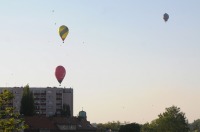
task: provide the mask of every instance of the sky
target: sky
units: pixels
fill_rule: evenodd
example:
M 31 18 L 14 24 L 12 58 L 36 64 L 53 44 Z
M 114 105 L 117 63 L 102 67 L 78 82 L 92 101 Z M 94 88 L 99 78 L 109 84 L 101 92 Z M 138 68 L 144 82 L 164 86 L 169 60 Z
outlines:
M 200 118 L 200 80 L 200 39 L 199 35 L 200 29 L 200 0 L 155 0 L 151 1 L 143 0 L 65 0 L 30 0 L 6 1 L 0 0 L 0 17 L 1 15 L 0 30 L 0 87 L 4 87 L 25 86 L 27 83 L 31 87 L 70 87 L 74 89 L 74 115 L 76 116 L 82 109 L 87 112 L 88 120 L 92 123 L 104 123 L 111 121 L 146 123 L 156 119 L 160 113 L 164 112 L 166 108 L 174 105 L 181 108 L 181 111 L 184 112 L 189 122 L 193 121 Z M 59 65 L 65 66 L 66 74 L 61 86 L 60 86 L 55 77 L 55 68 Z M 66 25 L 69 29 L 69 33 L 63 44 L 58 32 L 58 28 L 62 25 Z M 163 16 L 164 12 L 169 14 L 169 20 L 164 23 Z

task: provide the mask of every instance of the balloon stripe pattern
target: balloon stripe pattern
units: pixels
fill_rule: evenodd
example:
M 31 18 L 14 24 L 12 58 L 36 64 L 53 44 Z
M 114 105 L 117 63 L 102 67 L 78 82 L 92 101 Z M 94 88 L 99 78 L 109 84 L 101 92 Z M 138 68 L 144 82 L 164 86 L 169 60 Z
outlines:
M 67 28 L 65 25 L 61 25 L 63 26 L 60 26 L 59 30 L 59 34 L 61 38 L 63 41 L 64 43 L 64 41 L 67 36 L 69 32 L 68 26 Z

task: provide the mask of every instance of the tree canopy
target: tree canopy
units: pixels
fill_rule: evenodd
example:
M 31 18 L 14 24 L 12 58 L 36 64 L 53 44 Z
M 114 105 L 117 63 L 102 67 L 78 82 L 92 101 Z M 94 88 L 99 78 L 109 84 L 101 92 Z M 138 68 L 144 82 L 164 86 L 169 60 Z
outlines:
M 71 116 L 70 107 L 68 104 L 63 104 L 63 109 L 61 111 L 61 115 L 63 116 L 70 117 Z
M 198 120 L 194 120 L 194 122 L 190 124 L 190 128 L 191 132 L 199 132 L 200 130 L 200 119 L 196 119 Z
M 119 131 L 120 132 L 140 132 L 141 126 L 139 124 L 135 123 L 130 123 L 132 124 L 121 125 Z
M 27 128 L 27 125 L 24 124 L 24 121 L 22 117 L 20 117 L 20 114 L 15 112 L 14 110 L 16 109 L 12 106 L 12 101 L 14 97 L 12 93 L 10 91 L 6 90 L 5 90 L 1 93 L 0 94 L 0 132 L 10 132 L 14 131 L 17 132 L 26 128 Z
M 26 116 L 30 116 L 34 115 L 35 111 L 34 113 L 35 108 L 34 103 L 33 93 L 29 90 L 29 85 L 26 85 L 23 90 L 23 93 L 21 101 L 20 113 Z
M 97 127 L 98 131 L 105 131 L 111 129 L 113 131 L 118 131 L 120 127 L 120 123 L 118 120 L 117 122 L 113 121 L 114 122 L 109 122 L 102 124 L 104 123 L 101 123 L 97 124 Z
M 165 109 L 167 110 L 163 113 L 158 115 L 158 119 L 153 120 L 150 124 L 148 123 L 144 124 L 142 128 L 142 131 L 145 132 L 180 132 L 188 132 L 189 130 L 188 122 L 185 116 L 185 113 L 181 112 L 179 107 L 173 106 Z

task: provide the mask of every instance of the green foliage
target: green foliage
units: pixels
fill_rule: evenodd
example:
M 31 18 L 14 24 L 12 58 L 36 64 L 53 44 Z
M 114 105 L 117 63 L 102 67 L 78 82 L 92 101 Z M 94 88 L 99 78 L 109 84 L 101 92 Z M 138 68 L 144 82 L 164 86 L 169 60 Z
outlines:
M 24 120 L 20 117 L 19 113 L 14 112 L 15 109 L 12 107 L 11 103 L 14 97 L 12 93 L 10 91 L 6 90 L 4 90 L 0 95 L 0 132 L 13 132 L 13 131 L 17 132 L 24 129 L 28 127 L 28 126 L 24 124 Z
M 159 118 L 151 122 L 151 124 L 144 124 L 142 128 L 142 132 L 188 132 L 189 130 L 188 123 L 187 121 L 184 113 L 179 110 L 181 109 L 175 106 L 173 106 L 165 109 L 167 110 L 163 113 L 158 115 Z
M 33 116 L 34 114 L 35 109 L 34 106 L 34 101 L 33 94 L 29 89 L 29 85 L 26 85 L 23 90 L 23 93 L 21 101 L 20 113 L 26 116 Z
M 65 104 L 63 104 L 63 109 L 61 111 L 61 115 L 63 116 L 70 117 L 71 116 L 70 107 L 69 105 Z
M 200 119 L 196 119 L 198 120 L 194 120 L 194 122 L 190 124 L 190 131 L 193 132 L 199 132 L 200 130 Z
M 156 128 L 153 123 L 149 124 L 150 123 L 145 123 L 142 127 L 141 132 L 156 132 L 155 128 Z
M 114 122 L 110 122 L 103 124 L 101 123 L 97 124 L 97 127 L 98 131 L 105 131 L 109 129 L 111 129 L 113 131 L 118 131 L 120 127 L 120 123 L 121 124 L 118 120 L 117 122 L 113 121 Z
M 120 132 L 140 132 L 141 126 L 139 124 L 135 123 L 130 123 L 132 124 L 121 125 L 119 131 Z

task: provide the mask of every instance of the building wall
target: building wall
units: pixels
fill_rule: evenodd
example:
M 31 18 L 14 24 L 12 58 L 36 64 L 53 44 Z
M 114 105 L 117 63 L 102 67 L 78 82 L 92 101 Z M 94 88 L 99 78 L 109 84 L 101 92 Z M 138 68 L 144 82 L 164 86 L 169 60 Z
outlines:
M 71 116 L 73 116 L 73 89 L 71 88 L 63 88 L 49 87 L 45 88 L 37 87 L 30 87 L 30 91 L 32 91 L 34 98 L 35 110 L 37 114 L 39 114 L 49 116 L 56 114 L 58 114 L 59 115 L 62 108 L 63 104 L 67 104 L 70 106 Z M 5 89 L 7 89 L 11 91 L 14 95 L 15 97 L 13 100 L 13 105 L 18 113 L 20 110 L 21 100 L 23 92 L 23 88 L 19 87 L 14 87 L 12 88 L 0 88 L 0 92 L 1 92 Z
M 73 90 L 68 89 L 64 89 L 63 92 L 63 104 L 68 104 L 69 106 L 73 106 Z M 70 110 L 72 116 L 73 114 L 73 107 L 70 107 Z

